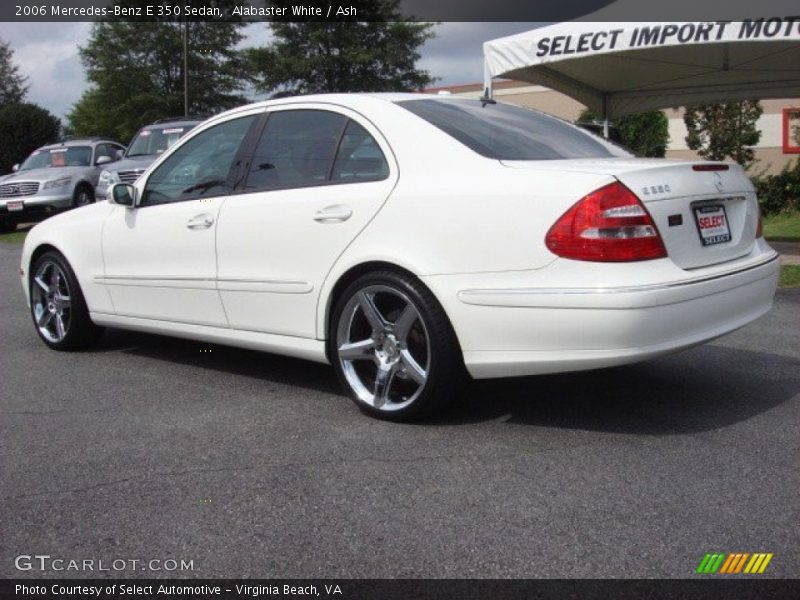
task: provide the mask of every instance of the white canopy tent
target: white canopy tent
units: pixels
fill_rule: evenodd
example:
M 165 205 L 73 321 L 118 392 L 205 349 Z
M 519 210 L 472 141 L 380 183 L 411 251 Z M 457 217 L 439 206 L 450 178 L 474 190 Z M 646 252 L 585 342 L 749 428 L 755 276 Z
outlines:
M 800 18 L 755 18 L 739 22 L 613 23 L 565 22 L 484 43 L 485 97 L 492 98 L 492 79 L 502 77 L 543 85 L 563 93 L 581 102 L 608 120 L 622 115 L 695 103 L 731 100 L 800 97 Z

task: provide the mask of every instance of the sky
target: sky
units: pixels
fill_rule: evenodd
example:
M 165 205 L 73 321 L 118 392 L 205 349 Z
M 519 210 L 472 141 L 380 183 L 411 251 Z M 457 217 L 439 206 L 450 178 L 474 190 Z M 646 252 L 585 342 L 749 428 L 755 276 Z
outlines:
M 28 77 L 28 100 L 40 105 L 62 119 L 81 95 L 86 86 L 83 68 L 78 53 L 79 46 L 86 44 L 92 24 L 83 22 L 51 23 L 18 23 L 0 22 L 0 39 L 9 43 L 14 51 L 14 60 L 23 75 Z M 439 79 L 435 85 L 444 86 L 480 82 L 482 78 L 482 43 L 487 40 L 533 29 L 539 23 L 440 23 L 435 29 L 437 35 L 423 46 L 418 67 L 426 70 Z M 264 45 L 271 39 L 268 24 L 256 23 L 246 27 L 243 47 Z

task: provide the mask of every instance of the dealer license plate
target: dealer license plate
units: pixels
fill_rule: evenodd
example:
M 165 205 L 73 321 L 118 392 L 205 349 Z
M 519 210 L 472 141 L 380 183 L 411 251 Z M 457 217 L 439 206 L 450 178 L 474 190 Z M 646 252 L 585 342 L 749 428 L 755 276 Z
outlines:
M 695 217 L 703 246 L 708 246 L 727 242 L 731 241 L 731 235 L 728 221 L 724 206 L 720 205 L 707 205 L 694 208 Z
M 24 205 L 23 201 L 11 201 L 7 202 L 6 207 L 8 211 L 19 211 L 23 210 Z

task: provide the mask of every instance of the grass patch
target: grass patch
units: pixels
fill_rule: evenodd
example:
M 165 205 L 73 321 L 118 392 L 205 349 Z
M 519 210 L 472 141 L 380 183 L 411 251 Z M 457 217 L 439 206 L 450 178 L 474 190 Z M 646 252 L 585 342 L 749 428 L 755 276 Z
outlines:
M 0 234 L 0 242 L 11 243 L 23 243 L 28 232 L 27 228 L 26 230 L 18 230 L 14 232 L 5 234 Z
M 786 213 L 780 213 L 763 218 L 763 229 L 765 237 L 777 241 L 795 241 L 800 242 L 800 211 L 794 211 Z
M 796 287 L 800 286 L 800 265 L 782 265 L 780 271 L 780 276 L 779 283 L 780 287 Z

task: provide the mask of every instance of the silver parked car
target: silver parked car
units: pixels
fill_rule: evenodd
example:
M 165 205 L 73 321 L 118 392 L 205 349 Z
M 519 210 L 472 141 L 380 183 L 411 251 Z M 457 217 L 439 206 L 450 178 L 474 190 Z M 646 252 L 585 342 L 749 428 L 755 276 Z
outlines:
M 20 165 L 14 165 L 14 173 L 0 180 L 0 230 L 12 230 L 18 223 L 39 220 L 56 212 L 92 203 L 95 199 L 95 189 L 103 167 L 118 160 L 125 147 L 116 141 L 104 138 L 70 139 L 69 141 L 44 146 L 36 150 Z
M 105 199 L 109 188 L 116 183 L 133 183 L 153 161 L 195 126 L 202 122 L 201 118 L 180 117 L 161 120 L 142 128 L 134 137 L 121 160 L 107 167 L 101 174 L 96 191 L 97 199 Z

